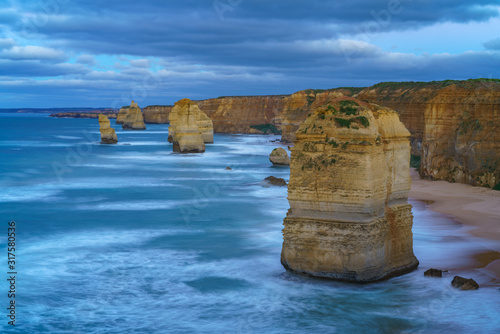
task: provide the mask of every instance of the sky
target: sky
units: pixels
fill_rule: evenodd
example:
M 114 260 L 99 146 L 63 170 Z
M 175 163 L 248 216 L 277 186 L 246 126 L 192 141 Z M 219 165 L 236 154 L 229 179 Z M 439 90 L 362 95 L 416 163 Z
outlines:
M 233 95 L 259 95 L 288 94 L 307 88 L 323 89 L 347 86 L 363 87 L 384 81 L 423 81 L 478 78 L 500 78 L 500 0 L 352 0 L 348 1 L 294 0 L 132 0 L 0 0 L 0 108 L 101 107 L 118 108 L 135 100 L 141 106 L 171 104 L 182 98 L 201 99 Z

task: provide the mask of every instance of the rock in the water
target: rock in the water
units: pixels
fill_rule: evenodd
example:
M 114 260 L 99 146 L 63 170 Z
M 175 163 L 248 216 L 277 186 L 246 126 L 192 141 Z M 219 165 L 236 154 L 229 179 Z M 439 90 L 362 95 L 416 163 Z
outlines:
M 232 168 L 228 166 L 224 169 L 227 170 L 232 170 Z
M 478 283 L 476 282 L 471 278 L 472 279 L 467 279 L 463 277 L 457 276 L 455 276 L 452 281 L 451 284 L 453 287 L 458 288 L 462 290 L 477 290 L 479 287 Z
M 116 124 L 123 124 L 126 116 L 127 115 L 129 106 L 125 106 L 121 107 L 118 114 L 117 115 L 116 120 Z
M 184 99 L 175 103 L 174 107 L 170 115 L 169 141 L 173 142 L 173 151 L 181 153 L 201 153 L 205 151 L 205 145 L 202 132 L 207 130 L 206 127 L 200 129 L 199 122 L 201 110 L 197 107 L 195 103 L 188 99 Z M 212 143 L 213 141 L 213 131 L 212 133 Z M 207 136 L 205 139 L 209 139 Z
M 290 160 L 288 154 L 286 150 L 280 147 L 281 148 L 275 148 L 271 153 L 269 157 L 269 159 L 273 164 L 274 165 L 282 165 L 287 166 L 290 164 Z
M 179 120 L 179 112 L 185 109 L 189 110 L 190 113 L 193 114 L 202 137 L 203 142 L 206 144 L 213 143 L 213 122 L 194 102 L 189 99 L 183 99 L 175 103 L 174 107 L 170 113 L 169 116 L 170 123 L 168 141 L 173 142 L 175 134 L 178 130 Z
M 320 107 L 305 120 L 297 130 L 295 144 L 291 150 L 290 179 L 288 186 L 288 197 L 290 208 L 284 221 L 282 254 L 281 261 L 284 267 L 292 271 L 319 277 L 358 282 L 376 281 L 409 272 L 417 268 L 418 262 L 413 252 L 412 217 L 411 206 L 407 201 L 410 184 L 409 164 L 410 156 L 409 132 L 400 121 L 396 111 L 344 97 Z
M 287 186 L 287 185 L 286 181 L 282 178 L 278 178 L 273 176 L 269 176 L 263 180 L 262 185 L 265 186 L 269 187 L 270 186 Z
M 99 114 L 99 119 L 98 117 L 100 127 L 101 139 L 101 143 L 106 144 L 114 144 L 118 142 L 117 137 L 117 136 L 114 129 L 110 127 L 110 122 L 107 116 L 103 115 L 104 114 Z
M 121 110 L 117 118 L 117 123 L 119 119 L 122 123 L 122 128 L 129 130 L 145 130 L 146 128 L 141 110 L 136 103 L 132 101 L 131 105 L 127 108 L 124 116 L 120 116 Z
M 431 277 L 442 277 L 442 272 L 444 271 L 437 269 L 431 268 L 424 272 L 424 276 Z

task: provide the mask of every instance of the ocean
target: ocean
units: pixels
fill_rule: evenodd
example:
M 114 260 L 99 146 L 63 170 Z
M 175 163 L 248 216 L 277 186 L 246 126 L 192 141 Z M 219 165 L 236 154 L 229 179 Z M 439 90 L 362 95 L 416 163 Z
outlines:
M 267 157 L 272 149 L 282 144 L 273 142 L 279 136 L 237 135 L 216 135 L 204 154 L 175 154 L 167 141 L 168 125 L 147 124 L 147 131 L 124 131 L 116 125 L 118 145 L 100 145 L 98 120 L 50 118 L 45 114 L 0 114 L 0 257 L 0 333 L 413 333 L 498 333 L 500 329 L 500 289 L 494 284 L 487 284 L 475 291 L 460 291 L 450 286 L 454 274 L 485 280 L 480 269 L 467 269 L 474 263 L 471 254 L 486 251 L 483 244 L 467 234 L 467 229 L 445 216 L 430 211 L 425 203 L 413 201 L 415 254 L 420 261 L 419 269 L 409 274 L 378 283 L 356 284 L 310 278 L 287 273 L 280 264 L 282 222 L 288 208 L 286 187 L 263 187 L 260 182 L 269 175 L 289 179 L 289 168 L 272 166 Z M 9 325 L 10 286 L 7 262 L 8 224 L 11 220 L 16 222 L 15 281 L 15 326 Z M 455 268 L 442 278 L 424 278 L 423 271 L 432 268 Z

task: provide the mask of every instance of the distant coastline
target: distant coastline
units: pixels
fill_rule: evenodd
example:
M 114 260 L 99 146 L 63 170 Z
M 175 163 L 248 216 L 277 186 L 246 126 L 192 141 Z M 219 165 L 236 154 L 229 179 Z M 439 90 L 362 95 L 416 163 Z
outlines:
M 118 113 L 118 110 L 110 108 L 103 107 L 99 108 L 83 107 L 71 107 L 67 108 L 0 108 L 0 113 L 46 113 L 50 114 L 65 113 L 73 113 L 75 118 L 79 118 L 76 114 L 85 113 L 96 113 L 97 115 L 100 113 Z

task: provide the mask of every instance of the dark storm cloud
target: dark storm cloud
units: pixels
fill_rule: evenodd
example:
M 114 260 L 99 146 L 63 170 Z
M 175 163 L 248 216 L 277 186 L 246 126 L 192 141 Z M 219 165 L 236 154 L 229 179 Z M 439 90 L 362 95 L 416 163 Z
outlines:
M 74 74 L 83 74 L 89 72 L 89 69 L 85 68 L 84 66 L 64 63 L 54 64 L 47 63 L 36 60 L 18 60 L 0 59 L 0 76 L 19 77 L 50 77 Z
M 332 39 L 341 34 L 359 34 L 392 30 L 403 30 L 443 22 L 483 21 L 499 15 L 498 10 L 489 5 L 498 5 L 499 1 L 459 1 L 443 0 L 439 1 L 407 0 L 307 1 L 290 0 L 282 1 L 255 0 L 177 1 L 106 1 L 104 6 L 102 1 L 50 0 L 55 5 L 19 7 L 37 15 L 50 14 L 37 20 L 33 17 L 17 24 L 18 33 L 27 32 L 30 36 L 50 39 L 54 45 L 84 52 L 111 54 L 127 54 L 139 56 L 165 56 L 205 62 L 239 64 L 274 62 L 283 54 L 268 45 L 305 40 Z M 294 58 L 293 54 L 287 53 L 286 58 Z
M 85 101 L 98 106 L 127 103 L 130 99 L 149 104 L 171 103 L 183 97 L 197 99 L 227 95 L 270 94 L 290 93 L 304 88 L 329 88 L 339 86 L 366 86 L 382 81 L 458 79 L 499 75 L 491 72 L 499 63 L 498 41 L 494 40 L 484 43 L 486 51 L 459 54 L 421 55 L 386 52 L 375 44 L 373 38 L 378 32 L 412 30 L 447 22 L 485 22 L 498 16 L 499 1 L 425 0 L 287 1 L 253 0 L 159 1 L 93 0 L 45 0 L 41 1 L 10 1 L 10 6 L 0 11 L 0 39 L 0 86 L 15 102 L 17 98 L 40 100 L 40 96 L 53 96 L 42 100 L 62 106 L 76 103 L 74 97 L 85 96 Z

